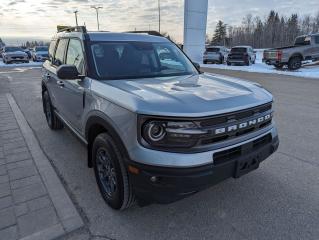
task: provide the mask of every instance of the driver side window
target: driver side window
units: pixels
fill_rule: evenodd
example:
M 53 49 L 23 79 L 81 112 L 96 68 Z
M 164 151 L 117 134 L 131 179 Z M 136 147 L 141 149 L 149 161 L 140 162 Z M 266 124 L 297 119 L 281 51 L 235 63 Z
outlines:
M 66 64 L 68 64 L 76 66 L 77 69 L 80 74 L 84 74 L 84 55 L 82 45 L 80 41 L 76 39 L 70 39 L 69 45 L 68 47 L 66 60 Z

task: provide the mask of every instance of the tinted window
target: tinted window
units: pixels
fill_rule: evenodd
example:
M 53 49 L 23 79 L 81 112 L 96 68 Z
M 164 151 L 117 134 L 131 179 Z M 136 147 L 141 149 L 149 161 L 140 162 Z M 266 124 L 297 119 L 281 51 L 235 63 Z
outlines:
M 206 51 L 209 52 L 219 52 L 220 50 L 220 48 L 207 48 Z
M 297 37 L 295 41 L 295 45 L 301 46 L 302 45 L 310 45 L 311 43 L 311 37 L 307 36 L 303 36 L 301 37 Z
M 44 46 L 40 47 L 35 47 L 35 51 L 48 51 L 48 47 Z
M 52 62 L 53 61 L 54 53 L 56 45 L 56 41 L 54 40 L 52 41 L 51 41 L 49 49 L 49 61 Z
M 71 39 L 69 43 L 68 49 L 67 53 L 66 64 L 75 65 L 80 73 L 83 74 L 84 72 L 84 56 L 82 46 L 80 41 L 75 39 Z
M 18 47 L 6 47 L 5 50 L 5 52 L 12 52 L 19 51 L 23 51 L 22 48 Z
M 319 44 L 319 36 L 315 36 L 315 43 L 318 44 Z
M 97 73 L 103 79 L 147 78 L 154 77 L 163 77 L 195 74 L 199 73 L 197 71 L 191 63 L 178 47 L 171 43 L 131 42 L 101 42 L 93 43 L 91 46 L 92 51 Z
M 66 47 L 68 40 L 66 39 L 62 39 L 60 40 L 59 40 L 57 48 L 55 54 L 54 61 L 54 65 L 59 66 L 63 64 L 64 62 L 64 55 Z
M 238 47 L 240 48 L 233 48 L 232 47 L 231 52 L 239 53 L 243 53 L 247 52 L 247 48 L 242 48 Z

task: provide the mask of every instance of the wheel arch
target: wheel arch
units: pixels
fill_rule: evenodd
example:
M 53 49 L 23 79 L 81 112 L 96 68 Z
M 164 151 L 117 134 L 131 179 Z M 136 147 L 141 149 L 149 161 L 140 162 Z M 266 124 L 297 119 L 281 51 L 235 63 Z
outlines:
M 302 59 L 300 60 L 304 60 L 304 59 L 303 55 L 299 52 L 295 52 L 297 53 L 292 54 L 289 59 L 289 61 L 293 58 L 298 57 Z
M 90 116 L 87 121 L 85 127 L 85 138 L 87 142 L 87 153 L 88 167 L 92 169 L 92 147 L 94 140 L 100 133 L 107 132 L 113 139 L 121 151 L 122 154 L 124 154 L 125 159 L 128 159 L 128 153 L 125 146 L 123 141 L 118 133 L 118 132 L 111 122 L 111 120 L 104 114 L 99 112 Z

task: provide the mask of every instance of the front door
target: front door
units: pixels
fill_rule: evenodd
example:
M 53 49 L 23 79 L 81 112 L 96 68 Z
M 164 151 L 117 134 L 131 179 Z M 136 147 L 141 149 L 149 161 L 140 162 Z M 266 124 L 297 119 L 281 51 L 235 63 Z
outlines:
M 76 130 L 81 131 L 81 126 L 84 109 L 84 99 L 85 89 L 87 89 L 89 85 L 88 82 L 90 81 L 86 78 L 80 79 L 81 78 L 73 80 L 62 80 L 63 86 L 60 86 L 61 92 L 60 96 L 61 108 L 61 114 Z M 67 47 L 65 63 L 69 65 L 73 65 L 77 68 L 80 75 L 85 75 L 85 68 L 84 49 L 80 40 L 71 38 Z

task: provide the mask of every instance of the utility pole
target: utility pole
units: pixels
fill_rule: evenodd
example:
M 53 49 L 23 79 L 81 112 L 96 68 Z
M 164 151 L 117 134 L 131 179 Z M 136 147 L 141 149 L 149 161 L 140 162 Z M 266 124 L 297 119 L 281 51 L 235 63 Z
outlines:
M 161 31 L 161 11 L 160 0 L 158 0 L 158 22 L 159 20 L 158 24 L 159 30 L 159 34 Z
M 75 14 L 76 26 L 78 26 L 78 21 L 77 16 L 78 10 L 75 10 L 74 13 Z
M 99 12 L 98 14 L 99 9 L 102 9 L 104 7 L 100 6 L 92 6 L 90 7 L 96 10 L 97 23 L 98 31 L 100 30 L 99 21 Z

